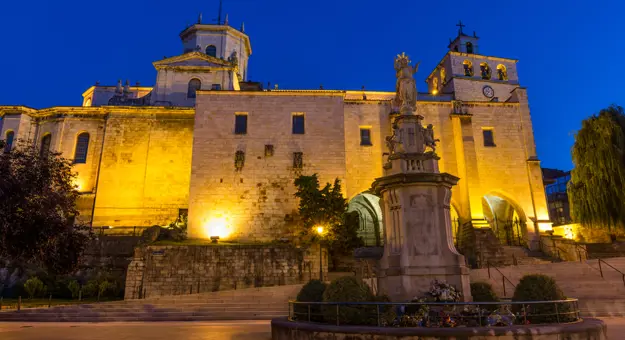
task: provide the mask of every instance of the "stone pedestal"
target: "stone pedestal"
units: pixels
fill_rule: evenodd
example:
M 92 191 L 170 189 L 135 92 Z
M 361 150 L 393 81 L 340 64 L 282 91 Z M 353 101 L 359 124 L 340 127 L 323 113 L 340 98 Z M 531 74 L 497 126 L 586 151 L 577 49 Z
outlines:
M 385 167 L 385 176 L 375 180 L 373 187 L 382 198 L 385 233 L 385 245 L 383 255 L 379 262 L 379 271 L 378 275 L 380 291 L 389 295 L 392 301 L 408 301 L 429 291 L 432 280 L 438 279 L 454 285 L 463 295 L 464 301 L 471 301 L 469 281 L 469 272 L 463 256 L 457 252 L 453 243 L 450 213 L 451 187 L 460 179 L 447 173 L 439 173 L 437 162 L 439 158 L 433 150 L 432 134 L 420 124 L 423 117 L 417 115 L 403 115 L 396 118 L 394 124 L 396 142 L 399 146 L 389 145 L 391 153 Z M 431 146 L 432 150 L 426 152 L 424 144 Z

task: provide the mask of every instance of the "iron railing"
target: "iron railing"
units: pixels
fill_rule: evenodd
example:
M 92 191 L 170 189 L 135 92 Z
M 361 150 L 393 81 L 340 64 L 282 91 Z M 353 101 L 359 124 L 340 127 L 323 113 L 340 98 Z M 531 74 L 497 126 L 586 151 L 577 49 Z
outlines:
M 503 289 L 503 296 L 505 297 L 507 296 L 506 289 L 506 282 L 507 282 L 514 288 L 512 289 L 516 288 L 516 285 L 501 272 L 497 267 L 492 265 L 491 263 L 487 261 L 487 271 L 489 279 L 491 279 L 492 278 L 491 273 L 491 268 L 495 269 L 501 276 L 501 280 Z
M 335 325 L 353 325 L 387 327 L 449 327 L 466 326 L 470 327 L 489 326 L 509 326 L 514 325 L 568 323 L 580 321 L 580 313 L 577 299 L 567 299 L 551 301 L 513 301 L 491 302 L 417 302 L 403 303 L 381 302 L 307 302 L 289 301 L 289 321 L 320 323 Z
M 607 262 L 599 258 L 598 261 L 599 269 L 601 277 L 604 278 L 604 276 L 602 264 L 603 263 L 606 265 L 610 268 L 619 273 L 621 276 L 624 287 L 625 285 L 625 273 L 624 273 L 618 269 L 611 265 Z

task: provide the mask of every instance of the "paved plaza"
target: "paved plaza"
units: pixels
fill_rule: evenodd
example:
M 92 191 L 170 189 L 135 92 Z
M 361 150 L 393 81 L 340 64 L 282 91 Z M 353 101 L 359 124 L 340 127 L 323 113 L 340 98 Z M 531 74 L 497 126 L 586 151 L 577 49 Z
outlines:
M 147 322 L 101 323 L 0 323 L 0 340 L 33 340 L 37 339 L 56 340 L 137 340 L 141 339 L 162 340 L 271 340 L 270 321 L 230 321 L 228 322 L 165 322 L 151 323 Z M 625 339 L 625 318 L 602 318 L 607 323 L 609 339 L 614 340 Z

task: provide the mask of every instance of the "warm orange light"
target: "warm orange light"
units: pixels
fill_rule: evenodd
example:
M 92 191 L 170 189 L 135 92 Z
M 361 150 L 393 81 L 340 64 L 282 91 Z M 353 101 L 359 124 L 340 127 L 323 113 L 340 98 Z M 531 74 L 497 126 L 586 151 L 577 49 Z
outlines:
M 321 226 L 318 226 L 316 229 L 317 233 L 321 235 L 323 234 L 324 230 L 325 229 Z
M 227 218 L 223 216 L 218 216 L 209 219 L 206 223 L 204 227 L 204 232 L 206 238 L 217 236 L 221 239 L 225 239 L 231 234 L 232 230 L 231 226 Z
M 432 92 L 433 95 L 437 95 L 438 94 L 438 90 L 434 89 Z

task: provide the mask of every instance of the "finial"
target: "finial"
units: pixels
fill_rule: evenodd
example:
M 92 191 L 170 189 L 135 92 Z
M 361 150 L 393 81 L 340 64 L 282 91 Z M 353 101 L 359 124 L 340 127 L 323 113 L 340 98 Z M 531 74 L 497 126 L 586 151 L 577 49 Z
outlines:
M 122 81 L 123 80 L 119 79 L 116 87 L 116 93 L 118 94 L 122 93 Z
M 198 16 L 198 20 L 197 22 L 198 24 L 202 24 L 202 13 L 200 12 Z
M 228 14 L 226 14 L 225 18 L 224 25 L 227 26 L 229 25 Z
M 137 81 L 135 86 L 138 87 L 140 86 L 140 82 L 138 81 Z
M 95 83 L 95 86 L 99 86 L 100 84 L 99 80 L 98 82 L 97 80 Z
M 319 89 L 322 90 L 324 89 L 322 84 L 321 83 Z
M 268 80 L 267 85 L 267 89 L 270 90 L 271 88 L 271 84 Z
M 274 90 L 278 90 L 278 84 L 275 84 L 274 86 Z
M 243 33 L 245 33 L 245 27 L 244 22 L 242 22 L 240 31 Z
M 473 31 L 473 37 L 477 38 L 476 31 Z
M 459 32 L 459 34 L 463 34 L 463 27 L 464 27 L 467 25 L 463 25 L 460 19 L 459 22 L 456 26 L 460 27 L 459 28 L 458 34 Z
M 124 94 L 126 94 L 130 93 L 130 85 L 129 80 L 126 80 L 123 90 Z

